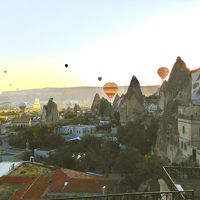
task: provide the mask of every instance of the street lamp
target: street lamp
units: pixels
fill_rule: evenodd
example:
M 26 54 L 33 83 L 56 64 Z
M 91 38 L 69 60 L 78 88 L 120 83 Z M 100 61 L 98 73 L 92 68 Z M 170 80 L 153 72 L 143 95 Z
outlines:
M 102 189 L 102 194 L 105 195 L 105 192 L 106 186 L 103 186 Z

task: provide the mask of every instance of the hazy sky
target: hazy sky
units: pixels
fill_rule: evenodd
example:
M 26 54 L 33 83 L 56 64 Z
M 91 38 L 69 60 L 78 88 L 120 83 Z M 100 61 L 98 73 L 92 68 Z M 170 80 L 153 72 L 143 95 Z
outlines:
M 148 85 L 161 84 L 161 80 L 157 74 L 157 68 L 163 66 L 172 68 L 177 56 L 180 56 L 186 63 L 189 68 L 193 69 L 200 66 L 200 58 L 199 54 L 200 40 L 200 28 L 199 24 L 200 16 L 200 1 L 184 0 L 105 0 L 0 0 L 0 74 L 1 78 L 0 91 L 21 89 L 51 87 L 92 86 L 102 86 L 105 82 L 110 81 L 116 82 L 119 85 L 128 85 L 133 74 L 137 76 L 141 85 Z M 104 77 L 100 83 L 97 79 L 98 75 Z M 63 66 L 66 62 L 69 66 L 67 69 Z M 2 71 L 7 70 L 6 74 Z M 8 86 L 11 82 L 12 86 Z

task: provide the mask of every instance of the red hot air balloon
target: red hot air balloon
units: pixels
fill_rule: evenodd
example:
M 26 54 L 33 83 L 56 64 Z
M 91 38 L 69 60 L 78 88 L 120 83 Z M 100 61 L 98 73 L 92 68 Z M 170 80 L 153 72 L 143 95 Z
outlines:
M 164 80 L 168 74 L 169 73 L 169 69 L 165 67 L 160 67 L 157 71 L 158 74 L 162 80 Z
M 116 83 L 112 82 L 110 82 L 106 83 L 103 87 L 103 89 L 105 93 L 109 98 L 111 101 L 113 97 L 117 92 L 118 90 L 118 87 Z
M 101 81 L 102 79 L 102 77 L 98 77 L 98 80 Z

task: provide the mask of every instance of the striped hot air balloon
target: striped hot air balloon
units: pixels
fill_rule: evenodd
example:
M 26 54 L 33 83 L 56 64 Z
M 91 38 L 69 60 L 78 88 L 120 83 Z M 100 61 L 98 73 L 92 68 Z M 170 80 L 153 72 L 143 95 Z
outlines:
M 157 71 L 158 74 L 162 80 L 164 80 L 168 74 L 169 73 L 169 69 L 165 67 L 160 67 Z
M 117 92 L 118 90 L 118 85 L 116 83 L 112 82 L 110 82 L 106 83 L 103 87 L 103 89 L 105 93 L 108 97 L 111 101 L 113 97 Z

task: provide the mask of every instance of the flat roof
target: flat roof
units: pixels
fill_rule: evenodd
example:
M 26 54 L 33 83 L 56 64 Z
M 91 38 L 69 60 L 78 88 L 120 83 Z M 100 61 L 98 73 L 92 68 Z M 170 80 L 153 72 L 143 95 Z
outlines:
M 16 167 L 23 163 L 23 161 L 21 162 L 1 162 L 0 165 L 0 177 L 1 177 L 8 174 L 11 169 L 11 167 L 14 163 L 15 167 Z

